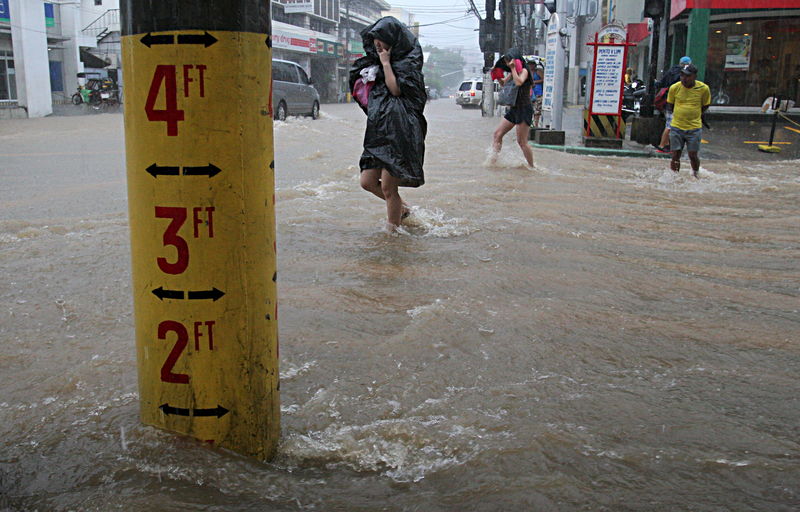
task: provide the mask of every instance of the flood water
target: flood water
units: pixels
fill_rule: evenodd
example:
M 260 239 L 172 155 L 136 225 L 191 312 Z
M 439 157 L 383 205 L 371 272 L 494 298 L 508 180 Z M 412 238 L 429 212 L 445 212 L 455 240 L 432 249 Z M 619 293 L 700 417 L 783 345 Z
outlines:
M 514 511 L 519 510 L 797 510 L 800 506 L 800 179 L 797 161 L 751 163 L 703 160 L 700 181 L 668 170 L 668 160 L 581 156 L 535 150 L 537 170 L 528 170 L 509 134 L 498 165 L 486 165 L 490 137 L 496 122 L 444 99 L 429 103 L 425 186 L 401 192 L 414 211 L 400 236 L 384 233 L 384 205 L 358 187 L 358 160 L 365 116 L 353 105 L 327 105 L 320 120 L 293 118 L 275 125 L 281 354 L 282 444 L 273 463 L 258 462 L 139 424 L 121 114 L 0 122 L 0 510 Z

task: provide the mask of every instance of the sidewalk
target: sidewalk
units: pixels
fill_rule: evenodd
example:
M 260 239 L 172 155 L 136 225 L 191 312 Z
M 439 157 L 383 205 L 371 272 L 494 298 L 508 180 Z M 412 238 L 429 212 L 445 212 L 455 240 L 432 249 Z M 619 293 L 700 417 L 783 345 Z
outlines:
M 738 116 L 714 116 L 710 118 L 711 129 L 704 129 L 700 157 L 708 159 L 774 161 L 800 159 L 800 127 L 779 117 L 776 127 L 774 143 L 781 148 L 781 152 L 775 154 L 758 151 L 758 145 L 768 143 L 773 117 L 762 113 L 761 116 L 750 115 L 742 119 Z M 582 140 L 583 118 L 583 106 L 572 106 L 564 107 L 562 125 L 565 132 L 566 146 L 584 148 Z M 630 140 L 630 124 L 619 156 L 632 156 L 668 158 L 669 155 L 657 153 L 652 146 L 646 146 Z M 789 116 L 794 120 L 795 116 Z

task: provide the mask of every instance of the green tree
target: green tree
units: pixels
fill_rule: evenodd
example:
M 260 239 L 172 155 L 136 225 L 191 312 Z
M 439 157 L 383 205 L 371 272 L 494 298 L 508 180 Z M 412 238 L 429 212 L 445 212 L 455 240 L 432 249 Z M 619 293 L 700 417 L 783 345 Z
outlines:
M 432 46 L 425 46 L 423 51 L 427 57 L 423 68 L 426 84 L 433 89 L 440 91 L 457 87 L 464 80 L 463 68 L 466 62 L 459 52 L 447 49 L 442 49 Z

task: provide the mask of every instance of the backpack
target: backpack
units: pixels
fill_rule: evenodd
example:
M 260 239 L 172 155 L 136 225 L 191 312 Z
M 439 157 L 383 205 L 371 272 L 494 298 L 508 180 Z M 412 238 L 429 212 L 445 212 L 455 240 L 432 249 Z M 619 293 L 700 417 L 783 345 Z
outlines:
M 669 87 L 665 87 L 660 89 L 656 95 L 653 103 L 654 107 L 660 111 L 665 111 L 666 107 L 667 99 L 668 95 Z

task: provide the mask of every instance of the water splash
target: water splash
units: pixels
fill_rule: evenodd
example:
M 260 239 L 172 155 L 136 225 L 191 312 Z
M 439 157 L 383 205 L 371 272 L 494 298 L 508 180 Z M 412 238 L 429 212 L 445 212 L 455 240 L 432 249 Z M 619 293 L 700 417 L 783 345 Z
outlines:
M 410 215 L 403 222 L 403 226 L 406 230 L 408 234 L 428 237 L 447 238 L 469 235 L 478 229 L 470 224 L 466 219 L 448 217 L 444 211 L 438 208 L 428 209 L 417 206 L 412 206 Z
M 289 463 L 305 467 L 316 464 L 331 468 L 343 466 L 359 472 L 374 472 L 398 482 L 419 482 L 430 473 L 463 464 L 477 456 L 480 451 L 477 439 L 485 440 L 488 434 L 484 429 L 461 426 L 442 416 L 428 416 L 378 420 L 364 425 L 348 425 L 334 424 L 323 430 L 304 434 L 292 433 L 286 437 L 280 449 L 281 457 Z

